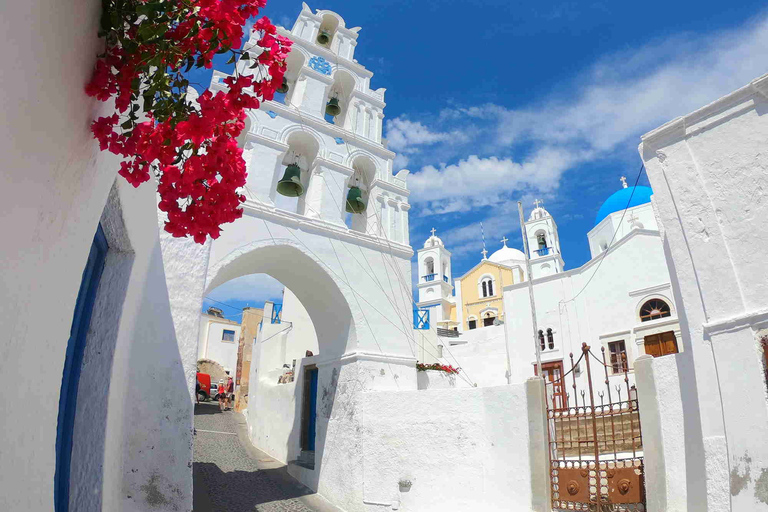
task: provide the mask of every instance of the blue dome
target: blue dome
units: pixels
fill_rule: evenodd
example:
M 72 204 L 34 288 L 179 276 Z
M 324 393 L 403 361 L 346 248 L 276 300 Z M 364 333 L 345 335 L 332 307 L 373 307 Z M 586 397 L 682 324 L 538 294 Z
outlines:
M 596 218 L 595 225 L 599 224 L 601 221 L 614 212 L 622 211 L 626 208 L 642 205 L 650 202 L 653 192 L 650 187 L 642 186 L 623 188 L 613 194 L 603 203 L 598 212 Z

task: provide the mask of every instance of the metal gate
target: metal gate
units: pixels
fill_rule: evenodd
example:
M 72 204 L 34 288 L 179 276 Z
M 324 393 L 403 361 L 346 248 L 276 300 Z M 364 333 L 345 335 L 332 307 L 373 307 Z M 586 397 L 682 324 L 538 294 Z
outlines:
M 547 407 L 552 505 L 554 511 L 567 510 L 605 512 L 645 511 L 645 494 L 642 438 L 636 389 L 630 386 L 626 354 L 612 354 L 611 362 L 606 364 L 604 347 L 600 359 L 593 354 L 588 345 L 583 343 L 581 356 L 576 362 L 570 353 L 571 369 L 558 378 L 547 382 Z M 593 384 L 590 362 L 603 369 L 604 379 L 603 385 L 598 384 L 602 376 L 597 376 Z M 586 380 L 581 372 L 586 368 Z M 573 391 L 566 393 L 568 386 Z

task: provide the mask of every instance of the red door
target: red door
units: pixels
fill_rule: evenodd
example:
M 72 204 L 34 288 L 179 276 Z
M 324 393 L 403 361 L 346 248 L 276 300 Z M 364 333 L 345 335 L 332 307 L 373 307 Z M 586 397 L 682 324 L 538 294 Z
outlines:
M 547 384 L 546 388 L 547 398 L 553 400 L 552 408 L 557 409 L 563 409 L 567 407 L 567 403 L 563 384 L 563 362 L 561 360 L 542 363 L 542 372 Z M 534 363 L 534 373 L 538 376 L 537 367 Z

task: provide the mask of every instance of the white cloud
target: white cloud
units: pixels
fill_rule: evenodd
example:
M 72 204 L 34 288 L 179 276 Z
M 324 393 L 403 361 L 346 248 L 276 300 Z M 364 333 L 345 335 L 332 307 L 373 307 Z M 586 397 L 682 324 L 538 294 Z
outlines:
M 495 201 L 501 202 L 511 193 L 532 192 L 550 192 L 556 189 L 564 172 L 594 158 L 611 158 L 619 151 L 633 152 L 642 134 L 670 120 L 703 106 L 736 89 L 768 71 L 765 56 L 768 52 L 768 19 L 762 17 L 735 30 L 704 34 L 683 34 L 648 44 L 641 48 L 606 56 L 565 87 L 533 104 L 514 109 L 489 104 L 457 109 L 446 108 L 428 124 L 398 118 L 388 124 L 396 140 L 395 148 L 407 152 L 412 163 L 429 163 L 409 177 L 412 202 L 421 204 L 427 214 L 471 210 Z M 462 120 L 467 146 L 478 152 L 447 165 L 442 163 L 451 160 L 440 155 L 456 155 L 455 141 L 441 127 Z
M 458 138 L 463 140 L 464 136 L 457 132 L 435 132 L 431 131 L 420 122 L 414 122 L 402 117 L 398 117 L 387 121 L 387 129 L 386 134 L 389 148 L 395 151 L 406 153 L 417 151 L 417 146 L 431 145 L 438 142 L 454 140 Z
M 211 291 L 207 296 L 217 301 L 226 302 L 233 300 L 248 301 L 258 306 L 266 300 L 279 300 L 282 296 L 282 291 L 284 287 L 279 281 L 265 274 L 251 274 L 234 279 L 225 283 Z

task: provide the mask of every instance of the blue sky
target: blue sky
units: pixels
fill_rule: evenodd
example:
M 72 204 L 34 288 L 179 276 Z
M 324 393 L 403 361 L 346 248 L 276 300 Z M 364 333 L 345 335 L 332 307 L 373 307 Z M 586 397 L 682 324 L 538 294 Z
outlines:
M 310 8 L 334 10 L 344 17 L 349 27 L 361 26 L 355 58 L 373 72 L 372 88 L 386 87 L 385 132 L 390 148 L 398 153 L 395 167 L 411 169 L 411 245 L 420 248 L 433 226 L 454 255 L 454 276 L 459 276 L 479 261 L 481 246 L 479 223 L 483 221 L 489 252 L 500 247 L 499 239 L 506 234 L 512 246 L 521 247 L 516 201 L 523 200 L 527 213 L 538 196 L 558 223 L 566 269 L 582 265 L 590 258 L 586 237 L 601 203 L 620 186 L 619 177 L 624 174 L 633 183 L 641 165 L 637 150 L 640 135 L 672 119 L 711 102 L 768 71 L 768 19 L 762 3 L 745 0 L 738 2 L 556 2 L 494 0 L 467 2 L 444 0 L 421 2 L 324 0 Z M 244 304 L 258 305 L 266 298 L 279 299 L 280 285 L 256 275 L 226 284 L 209 295 L 236 308 L 221 308 L 234 315 Z M 263 14 L 289 28 L 301 10 L 301 2 L 270 0 Z M 210 70 L 196 79 L 204 85 L 209 81 Z M 639 183 L 649 184 L 643 173 Z M 228 70 L 221 62 L 216 69 Z

